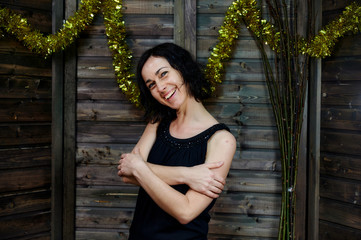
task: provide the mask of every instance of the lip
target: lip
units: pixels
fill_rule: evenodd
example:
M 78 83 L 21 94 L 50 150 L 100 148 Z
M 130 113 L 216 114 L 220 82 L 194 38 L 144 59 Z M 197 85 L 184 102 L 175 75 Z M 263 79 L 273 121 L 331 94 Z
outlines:
M 172 98 L 176 92 L 176 88 L 173 89 L 167 92 L 167 94 L 164 94 L 163 97 L 164 99 L 168 101 L 168 100 Z

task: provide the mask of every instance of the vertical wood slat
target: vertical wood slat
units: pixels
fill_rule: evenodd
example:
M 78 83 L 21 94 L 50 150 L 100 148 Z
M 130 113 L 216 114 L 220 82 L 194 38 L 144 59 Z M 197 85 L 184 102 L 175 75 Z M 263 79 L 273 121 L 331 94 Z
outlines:
M 192 55 L 195 60 L 196 58 L 196 16 L 197 2 L 193 0 L 175 0 L 174 3 L 174 43 L 188 50 Z
M 182 47 L 186 46 L 185 45 L 185 41 L 184 37 L 185 33 L 185 26 L 184 15 L 185 17 L 184 8 L 184 1 L 182 0 L 174 0 L 174 43 Z
M 307 161 L 308 157 L 307 153 L 308 139 L 308 124 L 307 120 L 309 104 L 310 97 L 306 91 L 305 102 L 303 116 L 302 115 L 303 121 L 300 142 L 300 146 L 298 166 L 297 173 L 296 194 L 295 231 L 295 239 L 301 240 L 306 238 L 306 222 L 307 196 Z M 306 36 L 308 29 L 308 27 L 303 20 L 308 18 L 308 1 L 299 1 L 297 7 L 297 30 L 298 34 Z
M 51 206 L 52 210 L 51 221 L 51 240 L 62 240 L 63 222 L 62 224 L 63 216 L 63 116 L 63 108 L 64 104 L 63 99 L 63 84 L 64 78 L 63 74 L 64 70 L 63 61 L 63 52 L 53 54 L 52 59 L 52 183 Z M 63 21 L 63 15 L 64 5 L 63 0 L 53 0 L 52 11 L 52 32 L 55 33 L 58 29 L 62 27 Z
M 308 158 L 309 162 L 308 173 L 308 213 L 308 217 L 306 220 L 307 224 L 307 239 L 319 239 L 319 205 L 320 173 L 320 142 L 321 120 L 321 88 L 322 66 L 321 59 L 314 59 L 311 63 L 311 69 L 309 89 L 310 100 L 309 117 L 309 154 Z M 313 17 L 315 21 L 315 30 L 316 32 L 322 27 L 322 14 L 318 14 L 322 12 L 322 1 L 313 1 Z
M 64 171 L 63 174 L 64 190 L 63 199 L 64 203 L 63 216 L 63 235 L 64 239 L 71 240 L 75 240 L 75 176 L 76 134 L 76 88 L 77 90 L 76 84 L 76 44 L 73 44 L 65 50 L 64 75 L 64 154 L 63 167 Z M 71 0 L 65 0 L 65 18 L 67 19 L 74 14 L 77 9 L 77 1 Z
M 191 0 L 185 0 L 184 13 L 186 13 L 184 18 L 185 24 L 184 33 L 185 45 L 185 49 L 187 49 L 192 55 L 195 60 L 196 58 L 196 49 L 197 45 L 196 36 L 196 18 L 197 10 L 196 12 L 197 6 L 197 1 Z

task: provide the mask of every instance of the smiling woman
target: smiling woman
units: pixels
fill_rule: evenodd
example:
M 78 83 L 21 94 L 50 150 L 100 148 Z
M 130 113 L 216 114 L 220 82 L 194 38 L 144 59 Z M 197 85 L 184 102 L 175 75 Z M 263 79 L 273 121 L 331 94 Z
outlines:
M 207 239 L 209 216 L 208 212 L 213 207 L 215 200 L 222 191 L 236 148 L 236 141 L 226 125 L 217 122 L 215 118 L 206 110 L 200 100 L 204 99 L 208 94 L 209 85 L 203 77 L 201 70 L 186 50 L 174 44 L 166 43 L 155 47 L 145 52 L 140 59 L 138 66 L 137 79 L 141 93 L 141 102 L 146 110 L 146 116 L 149 122 L 142 136 L 131 153 L 123 154 L 119 162 L 118 171 L 124 182 L 140 185 L 140 189 L 134 216 L 130 230 L 130 239 Z

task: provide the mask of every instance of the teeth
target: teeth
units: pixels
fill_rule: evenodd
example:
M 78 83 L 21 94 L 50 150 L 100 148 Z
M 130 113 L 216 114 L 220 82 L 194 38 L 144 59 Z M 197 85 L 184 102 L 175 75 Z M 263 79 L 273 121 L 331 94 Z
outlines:
M 176 90 L 175 89 L 167 95 L 166 94 L 165 99 L 167 99 L 167 100 L 174 94 Z

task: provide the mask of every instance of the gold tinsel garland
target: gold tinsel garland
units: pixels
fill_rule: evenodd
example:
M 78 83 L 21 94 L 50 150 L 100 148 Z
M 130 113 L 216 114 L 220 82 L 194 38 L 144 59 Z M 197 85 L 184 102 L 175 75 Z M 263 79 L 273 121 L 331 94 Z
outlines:
M 0 37 L 3 36 L 2 29 L 13 35 L 27 47 L 33 51 L 46 57 L 69 46 L 92 21 L 94 16 L 102 6 L 104 15 L 104 19 L 109 48 L 113 51 L 113 65 L 118 84 L 121 89 L 130 101 L 138 105 L 139 91 L 131 79 L 135 76 L 131 72 L 131 63 L 132 55 L 125 40 L 126 32 L 123 19 L 122 10 L 122 0 L 116 0 L 93 0 L 82 0 L 78 11 L 64 23 L 63 28 L 59 30 L 56 34 L 45 36 L 37 30 L 33 30 L 26 19 L 6 8 L 0 8 Z M 276 31 L 273 25 L 261 18 L 261 14 L 256 0 L 236 0 L 230 6 L 225 16 L 223 24 L 219 31 L 218 43 L 213 49 L 207 63 L 205 73 L 212 86 L 212 92 L 215 88 L 217 83 L 221 83 L 224 70 L 224 62 L 230 59 L 232 54 L 235 42 L 234 40 L 238 38 L 240 25 L 243 21 L 250 30 L 254 33 L 256 37 L 261 37 L 274 51 L 278 51 L 278 46 L 280 39 L 280 33 Z M 330 23 L 320 31 L 318 35 L 310 42 L 300 37 L 300 44 L 298 47 L 300 53 L 309 55 L 316 58 L 329 56 L 333 47 L 339 38 L 349 31 L 356 33 L 360 31 L 361 8 L 358 4 L 354 3 L 345 8 L 345 11 L 335 20 Z
M 103 10 L 104 18 L 104 22 L 106 29 L 106 34 L 108 38 L 108 47 L 112 50 L 113 56 L 113 65 L 115 73 L 119 87 L 129 100 L 139 106 L 139 90 L 136 84 L 133 83 L 132 79 L 135 75 L 131 71 L 132 54 L 126 42 L 126 33 L 125 24 L 123 20 L 122 7 L 122 0 L 104 0 Z
M 238 37 L 240 24 L 243 20 L 246 25 L 255 35 L 258 38 L 262 37 L 263 41 L 270 46 L 273 51 L 278 51 L 278 45 L 280 41 L 280 33 L 275 30 L 274 26 L 267 21 L 261 18 L 260 11 L 256 0 L 236 0 L 230 6 L 227 12 L 222 26 L 219 31 L 218 43 L 213 49 L 206 68 L 206 73 L 207 79 L 211 79 L 212 89 L 215 89 L 215 85 L 222 82 L 224 70 L 224 64 L 231 56 L 235 42 L 234 40 Z M 361 31 L 361 6 L 356 3 L 353 3 L 346 7 L 344 12 L 335 20 L 330 23 L 319 32 L 310 43 L 301 37 L 298 48 L 300 53 L 309 55 L 316 58 L 323 58 L 331 55 L 331 51 L 339 38 L 344 36 L 346 32 L 352 31 L 354 33 Z
M 100 8 L 101 0 L 82 0 L 78 11 L 64 23 L 62 28 L 55 34 L 52 34 L 45 36 L 37 30 L 33 30 L 31 26 L 28 23 L 26 18 L 22 18 L 21 16 L 6 8 L 0 8 L 0 27 L 5 29 L 7 33 L 14 35 L 19 41 L 23 42 L 25 46 L 34 52 L 44 55 L 46 57 L 65 48 L 75 41 L 75 39 L 79 36 L 80 32 L 84 30 L 87 25 L 89 25 Z

